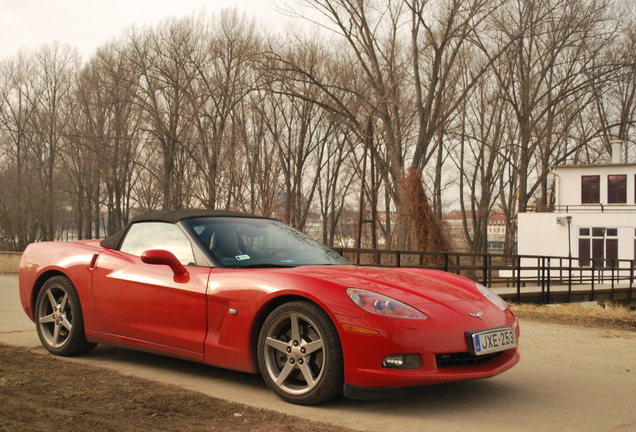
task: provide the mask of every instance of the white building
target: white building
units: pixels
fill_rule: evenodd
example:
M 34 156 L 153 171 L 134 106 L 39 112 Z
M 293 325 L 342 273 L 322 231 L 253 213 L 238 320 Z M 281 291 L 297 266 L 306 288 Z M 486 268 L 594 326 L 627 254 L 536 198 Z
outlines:
M 621 163 L 616 160 L 610 164 L 585 166 L 566 165 L 555 167 L 553 173 L 556 178 L 556 193 L 555 210 L 551 213 L 519 213 L 518 218 L 518 251 L 520 255 L 564 256 L 580 257 L 579 265 L 584 267 L 591 266 L 591 259 L 612 259 L 631 260 L 636 259 L 636 164 Z M 624 262 L 621 267 L 629 264 Z

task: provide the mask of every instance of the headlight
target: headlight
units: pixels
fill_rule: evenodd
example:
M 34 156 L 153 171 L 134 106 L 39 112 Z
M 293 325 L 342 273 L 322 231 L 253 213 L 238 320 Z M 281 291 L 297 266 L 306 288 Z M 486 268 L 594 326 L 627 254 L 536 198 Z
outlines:
M 476 286 L 481 293 L 501 310 L 504 311 L 509 307 L 504 300 L 498 295 L 479 283 L 475 283 Z
M 406 304 L 389 297 L 370 291 L 354 288 L 347 288 L 346 292 L 355 304 L 367 312 L 377 315 L 395 318 L 410 319 L 428 319 L 426 315 L 412 307 Z

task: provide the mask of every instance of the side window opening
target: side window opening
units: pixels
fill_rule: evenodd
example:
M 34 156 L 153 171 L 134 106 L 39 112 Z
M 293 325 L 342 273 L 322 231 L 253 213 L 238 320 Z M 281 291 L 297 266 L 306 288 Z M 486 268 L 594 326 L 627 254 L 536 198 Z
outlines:
M 135 256 L 140 256 L 145 251 L 151 249 L 161 249 L 171 251 L 183 265 L 194 265 L 195 261 L 192 246 L 190 241 L 177 225 L 169 223 L 159 222 L 140 222 L 131 226 L 126 235 L 120 248 L 121 251 Z

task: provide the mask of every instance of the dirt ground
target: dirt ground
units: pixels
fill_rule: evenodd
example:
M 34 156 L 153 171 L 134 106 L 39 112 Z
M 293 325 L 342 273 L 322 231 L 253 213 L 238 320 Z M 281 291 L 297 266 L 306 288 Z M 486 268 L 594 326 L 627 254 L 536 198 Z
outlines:
M 344 432 L 349 430 L 331 425 L 313 422 L 279 413 L 258 409 L 147 380 L 123 375 L 105 369 L 90 367 L 33 352 L 23 348 L 0 345 L 0 431 L 14 432 L 39 431 L 123 431 L 235 431 L 239 430 L 262 431 L 309 431 Z

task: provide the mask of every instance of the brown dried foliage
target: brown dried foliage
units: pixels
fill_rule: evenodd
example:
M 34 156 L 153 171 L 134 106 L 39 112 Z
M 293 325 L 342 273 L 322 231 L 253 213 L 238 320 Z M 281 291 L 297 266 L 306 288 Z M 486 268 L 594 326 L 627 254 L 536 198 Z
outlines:
M 401 198 L 399 210 L 400 219 L 404 224 L 401 233 L 404 237 L 400 242 L 404 248 L 430 252 L 449 251 L 450 245 L 441 222 L 435 215 L 433 211 L 423 185 L 421 173 L 410 167 L 408 174 L 404 175 L 401 184 Z M 433 262 L 442 258 L 440 257 L 426 257 L 427 264 L 437 264 Z

